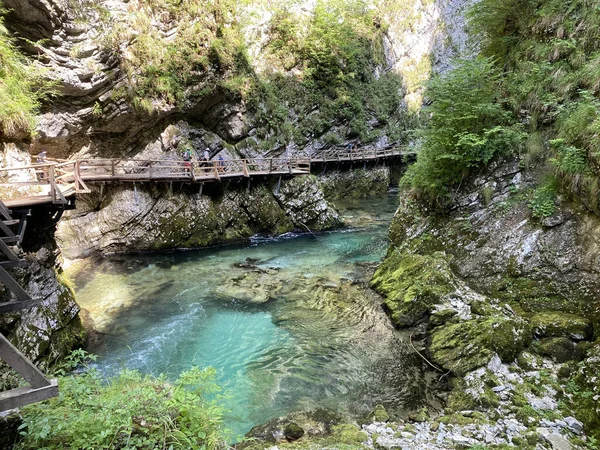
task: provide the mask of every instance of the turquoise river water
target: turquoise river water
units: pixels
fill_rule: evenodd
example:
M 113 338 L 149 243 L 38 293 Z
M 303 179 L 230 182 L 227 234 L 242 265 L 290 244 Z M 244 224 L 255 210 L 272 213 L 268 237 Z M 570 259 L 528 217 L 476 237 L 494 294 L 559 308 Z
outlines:
M 217 381 L 227 392 L 225 419 L 234 439 L 249 431 L 251 427 L 287 413 L 319 407 L 334 409 L 354 418 L 364 416 L 376 403 L 382 403 L 391 411 L 400 413 L 417 409 L 425 403 L 428 389 L 422 360 L 409 349 L 407 336 L 393 328 L 380 306 L 380 298 L 368 288 L 368 280 L 375 264 L 384 256 L 387 248 L 387 231 L 397 203 L 395 196 L 359 201 L 344 206 L 342 213 L 348 226 L 341 230 L 314 235 L 310 233 L 269 238 L 256 237 L 250 244 L 189 251 L 108 258 L 75 276 L 79 305 L 88 310 L 98 332 L 98 341 L 91 350 L 99 355 L 98 368 L 108 376 L 125 367 L 156 375 L 162 373 L 174 378 L 183 370 L 192 366 L 211 366 L 217 369 Z

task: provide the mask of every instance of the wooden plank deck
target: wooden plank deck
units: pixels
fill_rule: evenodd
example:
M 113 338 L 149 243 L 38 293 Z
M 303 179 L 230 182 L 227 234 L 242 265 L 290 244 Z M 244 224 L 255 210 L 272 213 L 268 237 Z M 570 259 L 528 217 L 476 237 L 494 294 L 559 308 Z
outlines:
M 37 179 L 28 181 L 11 181 L 0 183 L 6 186 L 42 186 L 42 192 L 4 201 L 8 208 L 26 208 L 36 206 L 54 204 L 67 204 L 69 198 L 77 194 L 90 192 L 86 183 L 137 182 L 175 182 L 198 183 L 265 176 L 297 176 L 311 173 L 311 164 L 367 162 L 399 157 L 413 153 L 396 148 L 375 150 L 347 149 L 328 149 L 316 155 L 294 158 L 276 158 L 198 161 L 187 162 L 179 160 L 94 159 L 71 160 L 57 163 L 36 164 L 24 167 L 0 168 L 0 175 L 4 172 L 9 174 L 26 170 L 30 175 L 34 173 Z

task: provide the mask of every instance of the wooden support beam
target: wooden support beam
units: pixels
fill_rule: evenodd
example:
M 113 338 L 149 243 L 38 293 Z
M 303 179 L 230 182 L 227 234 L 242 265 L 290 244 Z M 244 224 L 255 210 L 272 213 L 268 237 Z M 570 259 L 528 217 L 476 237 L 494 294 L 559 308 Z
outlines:
M 38 388 L 50 385 L 50 381 L 46 379 L 43 373 L 30 361 L 0 333 L 0 358 L 6 362 L 10 366 L 21 375 L 24 379 L 30 383 L 33 388 Z
M 0 261 L 0 266 L 6 268 L 8 268 L 23 267 L 27 265 L 27 261 L 21 259 L 20 260 L 12 261 Z
M 29 309 L 35 307 L 39 305 L 43 299 L 38 297 L 37 299 L 33 299 L 18 301 L 14 301 L 4 302 L 0 303 L 0 314 L 6 313 L 10 313 L 24 309 Z
M 8 237 L 14 237 L 15 235 L 13 231 L 9 228 L 7 222 L 12 224 L 13 225 L 14 225 L 13 221 L 0 221 L 0 231 L 1 231 Z M 17 219 L 16 223 L 20 222 Z
M 57 379 L 52 379 L 47 386 L 36 388 L 28 387 L 12 389 L 8 391 L 0 392 L 0 412 L 2 412 L 49 399 L 58 396 L 58 383 Z
M 2 215 L 3 216 L 5 220 L 10 220 L 12 219 L 11 214 L 12 211 L 9 210 L 4 203 L 0 200 L 0 215 Z
M 31 298 L 23 289 L 6 271 L 1 265 L 0 267 L 0 282 L 10 289 L 15 295 L 17 299 L 22 301 L 25 300 L 30 300 Z
M 13 261 L 18 261 L 19 259 L 16 254 L 12 251 L 2 239 L 0 239 L 0 252 L 1 252 L 6 256 L 8 260 Z

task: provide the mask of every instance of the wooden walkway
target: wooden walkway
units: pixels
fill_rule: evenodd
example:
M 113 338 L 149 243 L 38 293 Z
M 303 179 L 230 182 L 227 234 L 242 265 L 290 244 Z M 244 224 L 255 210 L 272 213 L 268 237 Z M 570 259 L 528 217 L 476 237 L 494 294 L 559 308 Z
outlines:
M 322 152 L 316 157 L 243 159 L 212 160 L 207 162 L 201 161 L 121 159 L 79 159 L 60 162 L 51 162 L 20 167 L 0 168 L 0 186 L 23 191 L 22 195 L 15 193 L 12 198 L 3 200 L 7 208 L 27 208 L 32 206 L 49 204 L 62 205 L 69 204 L 71 198 L 77 194 L 90 192 L 87 184 L 92 183 L 135 182 L 175 182 L 198 183 L 265 176 L 295 176 L 309 174 L 312 166 L 330 163 L 361 162 L 375 161 L 401 157 L 412 153 L 403 151 L 397 148 L 386 149 L 331 149 Z
M 0 200 L 0 282 L 12 292 L 14 299 L 4 302 L 0 302 L 0 314 L 9 313 L 38 306 L 43 298 L 32 298 L 6 270 L 7 268 L 22 267 L 26 265 L 26 261 L 20 257 L 12 248 L 21 244 L 27 223 L 27 213 L 15 213 L 7 208 Z M 28 359 L 0 333 L 0 358 L 4 361 L 18 373 L 28 382 L 29 386 L 17 388 L 0 392 L 0 412 L 23 406 L 27 404 L 44 400 L 58 395 L 58 387 L 56 379 L 49 379 Z

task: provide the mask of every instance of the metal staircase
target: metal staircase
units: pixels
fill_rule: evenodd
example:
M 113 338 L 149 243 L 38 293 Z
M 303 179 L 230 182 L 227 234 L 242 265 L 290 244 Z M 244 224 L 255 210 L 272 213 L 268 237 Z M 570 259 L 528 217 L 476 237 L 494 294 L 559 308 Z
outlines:
M 13 277 L 5 269 L 25 266 L 26 261 L 13 251 L 13 247 L 21 244 L 27 224 L 28 211 L 13 214 L 0 199 L 0 282 L 6 286 L 15 296 L 15 300 L 0 303 L 0 313 L 10 313 L 36 306 L 43 300 L 31 298 Z M 31 386 L 0 392 L 0 412 L 4 411 L 47 399 L 58 395 L 58 385 L 56 379 L 47 379 L 44 374 L 0 333 L 0 359 L 2 359 L 28 382 Z

